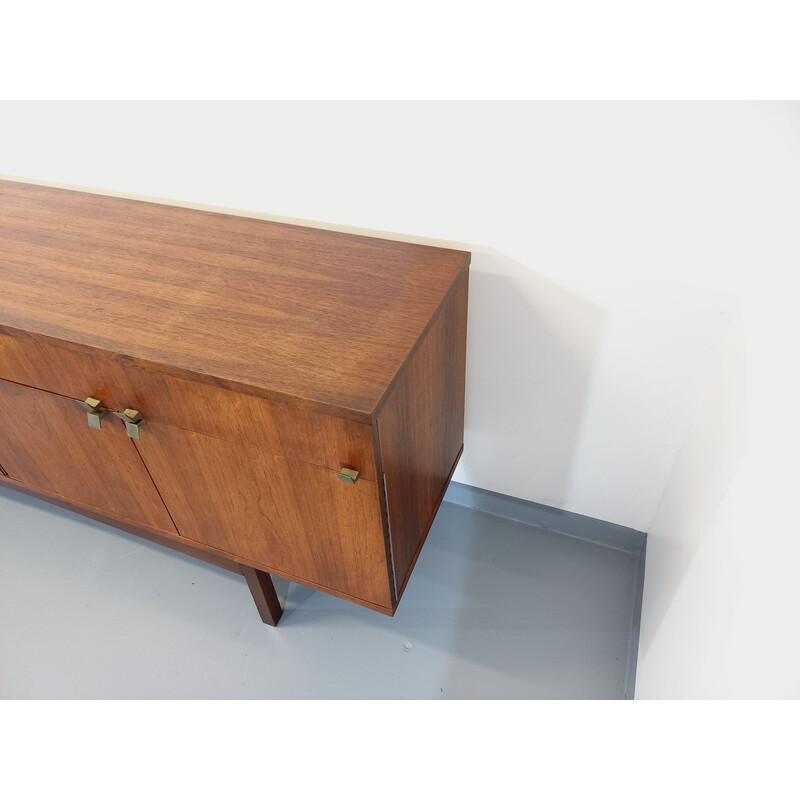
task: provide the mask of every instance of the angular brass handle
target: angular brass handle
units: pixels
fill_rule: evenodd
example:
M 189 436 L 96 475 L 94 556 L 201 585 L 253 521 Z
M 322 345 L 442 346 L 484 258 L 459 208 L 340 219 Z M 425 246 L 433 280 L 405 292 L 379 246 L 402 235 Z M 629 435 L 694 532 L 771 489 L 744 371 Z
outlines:
M 114 412 L 115 415 L 122 419 L 125 424 L 127 434 L 129 438 L 136 439 L 140 438 L 139 430 L 145 423 L 140 412 L 133 409 L 125 409 L 125 412 Z
M 88 424 L 90 428 L 101 429 L 101 418 L 107 414 L 108 410 L 103 407 L 101 401 L 94 398 L 89 397 L 84 401 L 76 401 L 77 405 L 86 412 L 88 420 Z
M 336 473 L 337 478 L 338 478 L 344 482 L 351 484 L 355 484 L 359 476 L 359 472 L 350 468 L 346 467 L 343 464 L 341 471 Z

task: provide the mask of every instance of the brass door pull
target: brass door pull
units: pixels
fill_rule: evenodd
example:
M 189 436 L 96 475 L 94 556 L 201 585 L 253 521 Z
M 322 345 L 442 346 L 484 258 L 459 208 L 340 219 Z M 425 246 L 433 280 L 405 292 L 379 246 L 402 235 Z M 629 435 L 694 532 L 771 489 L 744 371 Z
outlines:
M 84 401 L 76 401 L 77 405 L 86 412 L 88 420 L 88 424 L 90 428 L 101 429 L 101 418 L 107 414 L 108 410 L 103 407 L 101 401 L 94 398 L 89 397 Z
M 127 435 L 133 439 L 140 439 L 140 429 L 145 423 L 140 412 L 133 409 L 125 409 L 125 412 L 114 412 L 115 415 L 122 419 L 125 424 Z
M 348 467 L 342 466 L 341 471 L 336 473 L 337 478 L 338 478 L 344 482 L 351 484 L 355 484 L 359 476 L 359 472 Z

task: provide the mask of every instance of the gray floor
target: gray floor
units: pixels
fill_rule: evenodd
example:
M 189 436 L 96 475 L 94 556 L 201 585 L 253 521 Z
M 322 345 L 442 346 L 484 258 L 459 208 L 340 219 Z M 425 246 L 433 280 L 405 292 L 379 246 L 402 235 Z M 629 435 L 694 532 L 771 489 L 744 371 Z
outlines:
M 636 640 L 635 611 L 638 559 L 634 555 L 446 502 L 442 506 L 394 619 L 276 578 L 277 591 L 286 599 L 286 611 L 277 630 L 261 624 L 243 578 L 0 486 L 0 698 L 225 698 L 460 699 L 621 698 L 632 692 L 629 659 Z

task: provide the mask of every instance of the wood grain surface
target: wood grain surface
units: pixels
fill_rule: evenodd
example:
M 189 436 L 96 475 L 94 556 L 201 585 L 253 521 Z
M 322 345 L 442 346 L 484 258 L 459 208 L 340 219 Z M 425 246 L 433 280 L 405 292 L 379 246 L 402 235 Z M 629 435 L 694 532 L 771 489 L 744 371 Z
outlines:
M 281 613 L 266 573 L 273 573 L 388 614 L 393 614 L 460 454 L 463 440 L 468 253 L 153 203 L 0 180 L 0 465 L 0 483 L 21 489 L 246 575 L 263 618 L 272 625 Z M 100 431 L 91 429 L 74 400 L 96 397 L 112 412 L 135 407 L 145 419 L 138 441 L 129 439 L 120 420 L 106 416 Z M 343 483 L 333 474 L 346 464 L 360 472 L 355 484 Z
M 117 420 L 105 416 L 99 430 L 89 428 L 85 413 L 71 400 L 0 380 L 0 461 L 10 477 L 32 488 L 47 491 L 127 520 L 161 530 L 175 531 L 172 521 L 139 455 Z
M 331 471 L 299 462 L 291 462 L 257 449 L 152 422 L 144 429 L 136 445 L 182 536 L 252 562 L 265 572 L 290 575 L 347 596 L 391 610 L 390 568 L 386 561 L 377 483 L 359 479 L 353 486 L 340 481 Z
M 377 418 L 382 471 L 385 475 L 395 572 L 399 599 L 417 555 L 432 522 L 463 446 L 468 273 L 464 273 L 454 288 L 421 345 L 400 377 Z
M 78 348 L 100 350 L 157 371 L 213 383 L 270 399 L 281 398 L 334 414 L 368 419 L 413 349 L 456 276 L 469 265 L 470 253 L 42 186 L 2 180 L 0 188 L 0 330 L 13 335 L 23 332 L 47 342 L 68 341 Z
M 323 414 L 306 407 L 226 390 L 218 386 L 190 381 L 161 372 L 150 371 L 105 355 L 94 356 L 62 346 L 57 347 L 28 337 L 16 337 L 0 334 L 0 378 L 81 400 L 89 396 L 99 399 L 107 407 L 118 412 L 130 407 L 140 411 L 147 422 L 157 422 L 249 445 L 294 460 L 306 462 L 338 471 L 344 462 L 358 470 L 364 479 L 377 480 L 371 426 L 341 417 Z

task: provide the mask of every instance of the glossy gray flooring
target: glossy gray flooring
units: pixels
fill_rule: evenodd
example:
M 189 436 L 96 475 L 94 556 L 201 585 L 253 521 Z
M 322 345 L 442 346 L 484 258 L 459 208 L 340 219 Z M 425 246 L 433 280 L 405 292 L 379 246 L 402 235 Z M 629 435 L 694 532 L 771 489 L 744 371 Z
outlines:
M 278 629 L 261 624 L 243 578 L 0 486 L 0 698 L 57 699 L 279 698 L 286 699 L 580 699 L 623 698 L 633 682 L 626 678 L 635 616 L 636 556 L 447 502 L 443 503 L 394 619 L 277 578 L 274 582 L 287 607 Z

